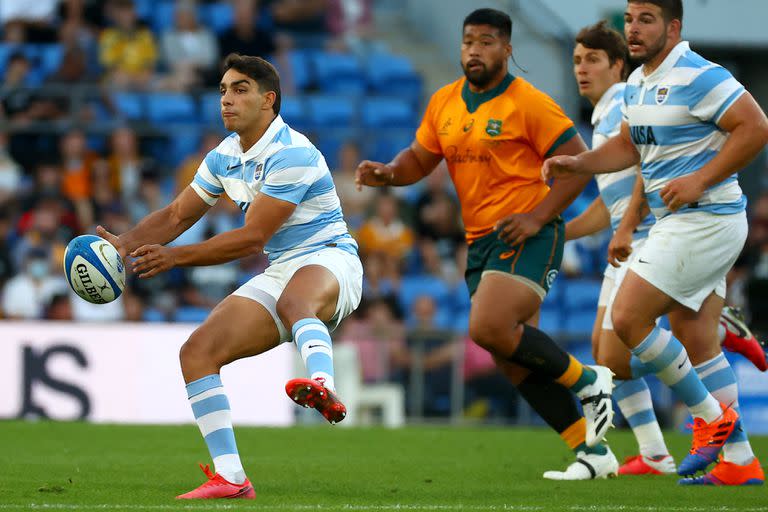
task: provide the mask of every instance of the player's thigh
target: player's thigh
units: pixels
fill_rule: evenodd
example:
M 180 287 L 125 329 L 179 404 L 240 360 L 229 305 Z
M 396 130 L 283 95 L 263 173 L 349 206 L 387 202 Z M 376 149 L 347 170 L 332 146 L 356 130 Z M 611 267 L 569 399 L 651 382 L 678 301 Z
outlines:
M 668 316 L 673 333 L 685 346 L 692 364 L 696 365 L 707 361 L 718 355 L 721 351 L 718 335 L 718 328 L 720 316 L 725 300 L 715 293 L 711 293 L 703 302 L 698 312 L 678 304 L 669 312 Z
M 635 347 L 647 335 L 648 327 L 654 325 L 658 318 L 670 310 L 674 302 L 669 296 L 646 280 L 630 269 L 620 286 L 612 306 L 612 322 L 614 330 L 624 343 Z
M 289 328 L 296 322 L 309 316 L 314 316 L 334 327 L 345 317 L 358 307 L 362 294 L 362 265 L 358 256 L 336 248 L 328 248 L 308 256 L 290 277 L 277 302 L 276 309 L 283 324 Z
M 182 348 L 181 356 L 183 365 L 186 358 L 202 358 L 221 366 L 241 358 L 258 355 L 279 345 L 280 338 L 277 326 L 273 318 L 264 306 L 258 302 L 241 296 L 230 295 L 223 300 L 211 313 L 207 319 L 192 334 Z

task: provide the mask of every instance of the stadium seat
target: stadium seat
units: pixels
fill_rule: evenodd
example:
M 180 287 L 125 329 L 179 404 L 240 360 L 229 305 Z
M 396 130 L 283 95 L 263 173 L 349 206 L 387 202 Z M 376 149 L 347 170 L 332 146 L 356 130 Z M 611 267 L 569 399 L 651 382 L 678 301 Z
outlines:
M 367 82 L 370 90 L 375 93 L 396 95 L 407 98 L 412 102 L 420 99 L 422 92 L 422 79 L 415 70 L 412 63 L 407 57 L 382 53 L 374 53 L 367 57 L 365 67 Z
M 344 96 L 329 96 L 321 95 L 309 97 L 307 101 L 307 110 L 308 118 L 314 130 L 320 131 L 342 127 L 348 127 L 354 124 L 356 120 L 354 103 Z
M 163 158 L 164 163 L 176 167 L 186 158 L 194 153 L 200 145 L 201 133 L 195 128 L 187 130 L 182 130 L 170 136 L 167 146 L 167 157 Z
M 233 26 L 234 18 L 234 9 L 230 2 L 215 2 L 201 5 L 198 10 L 198 19 L 217 34 L 221 34 Z
M 281 103 L 280 114 L 284 121 L 294 129 L 300 131 L 305 130 L 309 124 L 306 113 L 306 108 L 301 98 L 293 96 L 281 96 Z
M 540 310 L 539 329 L 540 329 L 550 335 L 557 336 L 563 329 L 563 322 L 560 310 L 556 308 L 543 308 Z
M 145 117 L 145 107 L 144 98 L 140 93 L 126 92 L 117 92 L 112 95 L 112 101 L 120 116 L 125 119 L 133 121 L 141 119 Z
M 200 114 L 200 121 L 207 125 L 208 129 L 217 126 L 221 126 L 221 94 L 217 91 L 214 92 L 207 92 L 202 94 L 199 99 L 200 106 L 199 110 Z
M 361 108 L 361 122 L 364 128 L 404 128 L 413 129 L 416 125 L 416 113 L 408 102 L 399 98 L 389 97 L 368 97 L 363 100 Z
M 149 307 L 145 309 L 142 314 L 142 320 L 146 322 L 156 323 L 161 322 L 165 322 L 167 321 L 166 317 L 164 313 L 158 309 Z
M 313 52 L 300 49 L 292 49 L 287 56 L 288 65 L 290 66 L 290 74 L 297 92 L 304 91 L 310 88 L 315 82 L 311 59 L 310 56 Z
M 358 60 L 354 55 L 348 54 L 318 52 L 311 55 L 312 64 L 317 78 L 317 84 L 322 91 L 327 93 L 361 95 L 366 91 L 366 83 L 363 70 Z
M 576 337 L 582 337 L 589 340 L 591 335 L 596 314 L 596 308 L 592 308 L 591 310 L 573 311 L 568 311 L 565 315 L 564 330 L 569 336 Z
M 595 311 L 597 306 L 601 284 L 601 281 L 597 279 L 571 279 L 568 283 L 563 295 L 563 306 L 567 315 L 569 315 L 574 312 L 585 311 Z
M 414 130 L 410 129 L 398 129 L 394 130 L 384 130 L 378 133 L 376 137 L 367 137 L 363 143 L 365 158 L 382 162 L 388 162 L 404 148 L 409 147 L 414 138 L 415 134 Z M 408 188 L 416 190 L 413 186 Z
M 411 276 L 407 276 L 402 279 L 398 297 L 399 303 L 407 315 L 411 311 L 414 301 L 420 296 L 427 295 L 433 298 L 438 308 L 450 306 L 451 300 L 451 294 L 447 284 L 438 277 L 426 274 Z
M 173 123 L 194 122 L 198 119 L 196 105 L 192 97 L 186 94 L 180 93 L 154 93 L 147 96 L 147 116 L 150 121 L 158 123 Z
M 211 309 L 191 306 L 182 306 L 175 311 L 173 320 L 176 322 L 185 323 L 200 323 L 204 321 L 210 313 Z
M 173 27 L 175 22 L 175 3 L 172 1 L 163 1 L 159 2 L 154 2 L 152 5 L 150 15 L 149 14 L 150 19 L 146 20 L 149 24 L 153 32 L 158 36 Z
M 41 70 L 44 77 L 46 78 L 52 75 L 58 71 L 61 65 L 63 59 L 64 51 L 62 46 L 58 44 L 45 44 L 38 46 L 38 51 L 39 67 Z

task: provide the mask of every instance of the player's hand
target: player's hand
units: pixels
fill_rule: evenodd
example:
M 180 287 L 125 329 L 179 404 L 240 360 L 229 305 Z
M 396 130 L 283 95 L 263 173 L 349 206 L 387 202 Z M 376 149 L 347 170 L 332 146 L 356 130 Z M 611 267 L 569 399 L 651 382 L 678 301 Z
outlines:
M 137 273 L 139 278 L 148 278 L 153 277 L 161 272 L 169 270 L 175 266 L 175 257 L 171 248 L 156 244 L 142 246 L 132 252 L 130 256 L 134 258 L 132 265 L 132 270 Z
M 697 175 L 695 173 L 683 177 L 677 178 L 668 182 L 660 191 L 660 196 L 669 210 L 673 212 L 686 205 L 697 201 L 705 191 L 705 187 Z
M 541 172 L 542 178 L 546 181 L 554 178 L 566 176 L 578 173 L 580 172 L 580 161 L 577 156 L 565 155 L 560 155 L 549 158 L 544 161 Z
M 494 229 L 497 231 L 499 238 L 511 246 L 518 245 L 528 238 L 538 233 L 543 225 L 543 223 L 530 213 L 523 213 L 519 214 L 513 214 L 506 217 L 497 222 Z
M 632 252 L 632 247 L 633 235 L 631 231 L 621 229 L 617 229 L 608 246 L 608 262 L 614 267 L 619 267 L 621 262 L 626 261 Z
M 393 179 L 393 173 L 392 169 L 383 163 L 364 160 L 357 167 L 355 175 L 355 183 L 358 191 L 362 190 L 362 185 L 376 187 L 386 186 L 391 184 Z
M 126 255 L 127 251 L 121 242 L 119 237 L 111 233 L 104 228 L 100 224 L 96 228 L 97 235 L 104 239 L 114 246 L 123 260 L 125 260 Z

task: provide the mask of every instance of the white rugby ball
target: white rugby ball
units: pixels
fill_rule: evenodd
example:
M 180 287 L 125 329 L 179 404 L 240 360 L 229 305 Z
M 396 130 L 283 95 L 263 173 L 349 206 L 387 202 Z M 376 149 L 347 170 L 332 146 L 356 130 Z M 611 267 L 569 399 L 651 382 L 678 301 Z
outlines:
M 91 303 L 100 304 L 112 302 L 120 296 L 125 286 L 125 268 L 122 259 L 114 246 L 104 239 L 94 235 L 82 235 L 71 240 L 66 249 L 64 256 L 64 270 L 67 281 L 78 296 Z

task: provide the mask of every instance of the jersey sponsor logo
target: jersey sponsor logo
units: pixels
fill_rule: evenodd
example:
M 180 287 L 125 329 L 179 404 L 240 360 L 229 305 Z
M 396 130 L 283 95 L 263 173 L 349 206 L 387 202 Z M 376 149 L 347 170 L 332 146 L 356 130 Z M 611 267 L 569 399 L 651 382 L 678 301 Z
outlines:
M 444 123 L 438 132 L 438 135 L 447 135 L 448 133 L 448 129 L 452 124 L 452 118 L 449 117 Z
M 446 147 L 444 152 L 444 156 L 447 163 L 452 164 L 481 164 L 490 165 L 492 159 L 490 154 L 486 153 L 481 153 L 479 154 L 470 148 L 460 151 L 458 147 L 454 145 Z
M 631 126 L 630 129 L 631 137 L 634 144 L 654 145 L 658 145 L 653 130 L 651 126 Z
M 661 86 L 661 85 L 657 87 L 656 94 L 655 98 L 656 104 L 660 105 L 666 102 L 669 96 L 670 90 L 670 86 Z
M 489 119 L 485 130 L 488 135 L 493 136 L 497 136 L 501 134 L 502 128 L 502 121 L 495 119 Z
M 499 257 L 501 260 L 505 260 L 510 258 L 516 254 L 516 250 L 509 250 L 511 251 L 507 251 L 499 255 Z
M 468 123 L 463 126 L 463 130 L 465 133 L 471 130 L 474 124 L 474 118 L 468 122 Z

